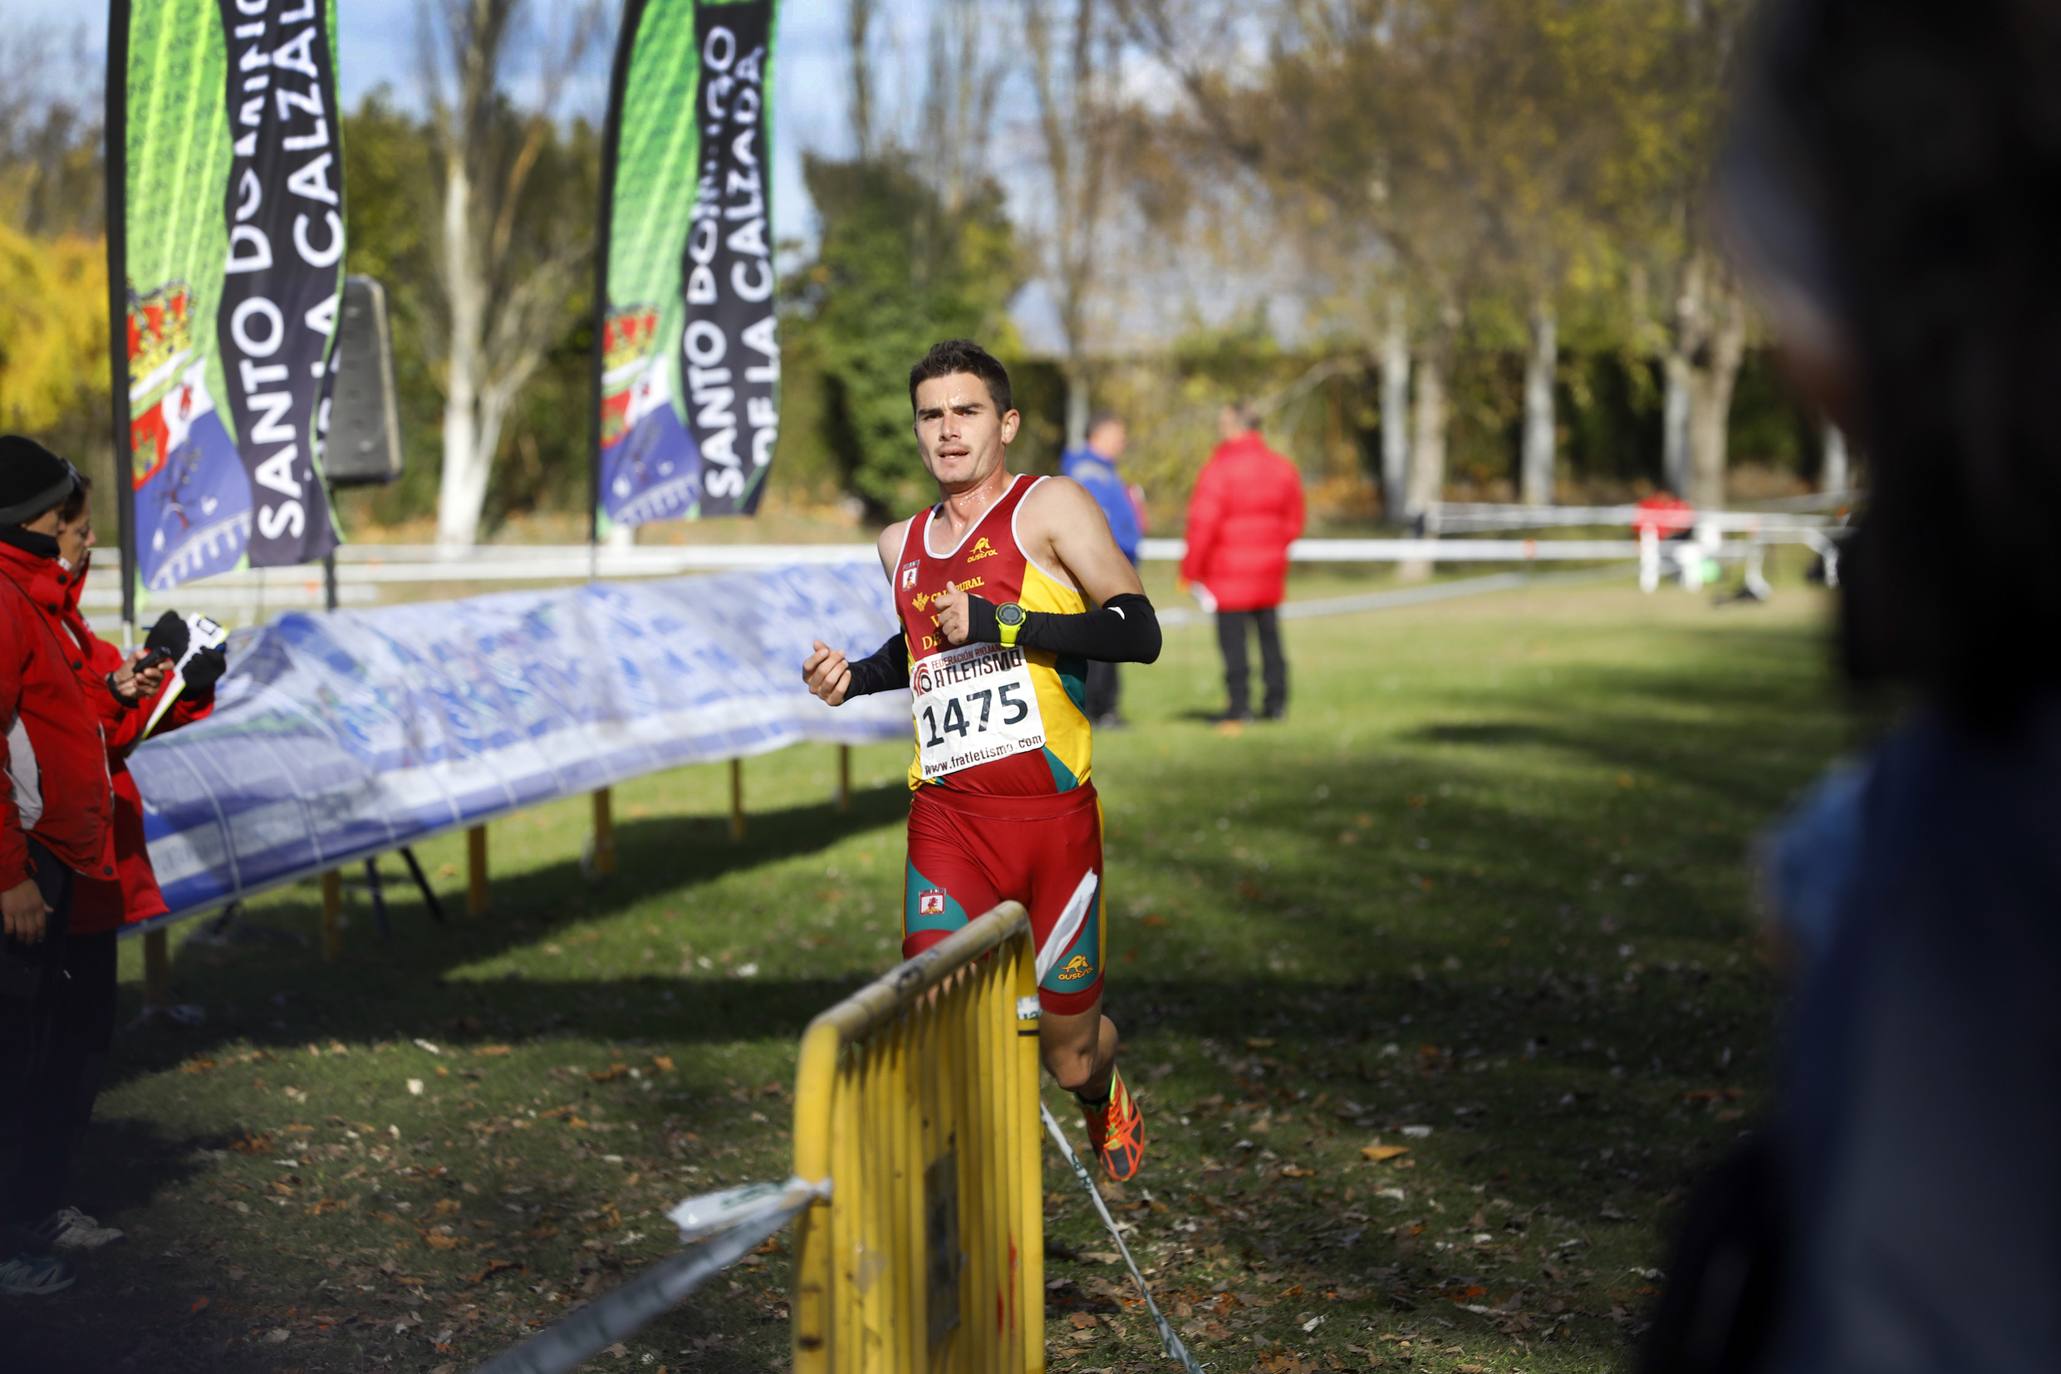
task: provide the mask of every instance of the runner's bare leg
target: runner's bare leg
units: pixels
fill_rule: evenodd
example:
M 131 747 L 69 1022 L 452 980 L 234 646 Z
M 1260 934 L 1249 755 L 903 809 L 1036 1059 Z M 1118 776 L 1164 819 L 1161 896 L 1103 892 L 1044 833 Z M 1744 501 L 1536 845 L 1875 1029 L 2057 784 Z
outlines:
M 1119 1035 L 1114 1023 L 1102 1015 L 1099 998 L 1087 1010 L 1062 1016 L 1048 1010 L 1041 1012 L 1039 1023 L 1040 1048 L 1044 1065 L 1056 1081 L 1066 1090 L 1092 1098 L 1106 1096 L 1119 1045 Z

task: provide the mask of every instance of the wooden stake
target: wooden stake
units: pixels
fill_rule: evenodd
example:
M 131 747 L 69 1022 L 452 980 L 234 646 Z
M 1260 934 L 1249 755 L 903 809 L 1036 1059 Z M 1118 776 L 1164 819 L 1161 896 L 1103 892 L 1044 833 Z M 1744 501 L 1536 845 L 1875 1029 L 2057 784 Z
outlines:
M 612 797 L 610 788 L 604 787 L 592 793 L 593 826 L 592 873 L 596 876 L 607 876 L 616 872 L 616 851 L 612 817 Z
M 340 955 L 342 946 L 340 918 L 342 909 L 342 878 L 340 872 L 332 870 L 323 874 L 321 879 L 322 901 L 322 947 L 325 961 L 333 961 Z
M 731 796 L 730 835 L 733 841 L 741 841 L 745 835 L 745 815 L 744 811 L 742 759 L 731 759 L 730 764 L 730 792 Z
M 849 745 L 839 745 L 837 749 L 838 773 L 836 800 L 836 809 L 841 813 L 848 813 L 851 808 L 851 749 Z
M 146 931 L 143 937 L 145 1001 L 146 1007 L 155 1010 L 170 1006 L 168 933 L 163 927 Z
M 483 916 L 488 911 L 489 899 L 487 864 L 487 831 L 484 824 L 468 828 L 468 883 L 467 906 L 468 915 L 475 917 Z

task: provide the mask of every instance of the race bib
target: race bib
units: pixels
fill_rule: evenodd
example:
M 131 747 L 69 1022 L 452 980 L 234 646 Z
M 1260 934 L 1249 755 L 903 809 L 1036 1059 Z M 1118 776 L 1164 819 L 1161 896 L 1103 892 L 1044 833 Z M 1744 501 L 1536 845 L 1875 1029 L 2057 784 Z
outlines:
M 967 644 L 918 661 L 911 674 L 912 702 L 918 745 L 920 774 L 926 781 L 1016 754 L 1043 748 L 1045 729 L 1024 649 L 988 644 Z

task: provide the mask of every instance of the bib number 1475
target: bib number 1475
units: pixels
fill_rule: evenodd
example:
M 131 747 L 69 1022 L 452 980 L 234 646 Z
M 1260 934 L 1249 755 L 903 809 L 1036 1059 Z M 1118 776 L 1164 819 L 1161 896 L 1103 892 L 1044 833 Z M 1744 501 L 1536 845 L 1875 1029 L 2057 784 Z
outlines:
M 925 704 L 921 714 L 925 733 L 924 746 L 935 750 L 947 744 L 946 735 L 954 735 L 962 739 L 978 733 L 988 733 L 992 722 L 1011 727 L 1021 724 L 1030 716 L 1030 707 L 1025 699 L 1025 685 L 1017 682 L 1005 682 L 993 687 L 977 689 L 945 700 L 941 717 L 935 704 Z
M 1023 649 L 971 643 L 918 662 L 912 673 L 912 707 L 921 776 L 931 779 L 1043 747 L 1045 736 L 1044 723 Z

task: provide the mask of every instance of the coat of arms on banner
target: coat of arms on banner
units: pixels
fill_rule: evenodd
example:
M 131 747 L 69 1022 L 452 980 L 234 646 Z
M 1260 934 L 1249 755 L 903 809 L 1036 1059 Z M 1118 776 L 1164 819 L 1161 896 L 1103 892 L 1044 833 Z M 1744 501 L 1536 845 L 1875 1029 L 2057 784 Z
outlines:
M 144 292 L 129 291 L 126 326 L 137 522 L 144 585 L 154 589 L 229 570 L 241 560 L 249 533 L 250 496 L 242 465 L 207 384 L 207 358 L 196 351 L 191 287 L 176 279 Z

